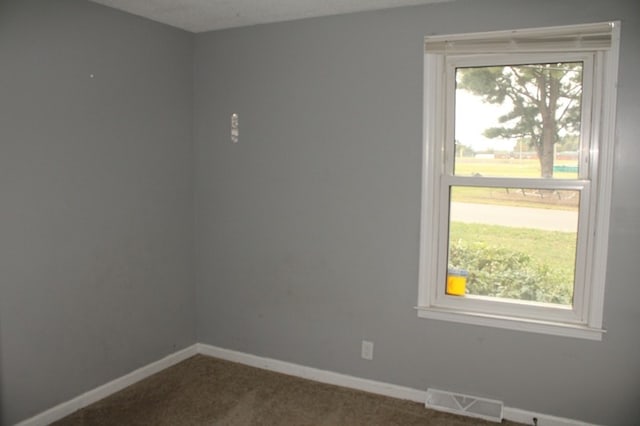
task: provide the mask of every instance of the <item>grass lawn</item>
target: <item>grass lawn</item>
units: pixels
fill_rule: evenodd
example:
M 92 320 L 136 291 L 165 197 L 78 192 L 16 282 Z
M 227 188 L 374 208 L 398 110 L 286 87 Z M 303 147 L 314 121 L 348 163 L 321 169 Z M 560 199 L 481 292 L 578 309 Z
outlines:
M 568 210 L 577 210 L 579 202 L 579 196 L 577 191 L 539 191 L 534 188 L 526 190 L 516 189 L 480 187 L 455 187 L 455 201 L 461 202 L 508 205 L 522 207 L 542 208 Z M 469 176 L 479 173 L 484 176 L 505 177 L 537 178 L 540 174 L 540 168 L 538 160 L 496 159 L 491 160 L 470 158 L 457 158 L 456 163 L 456 175 Z M 562 179 L 577 179 L 576 173 L 556 172 L 553 178 Z M 574 165 L 576 162 L 564 161 L 557 161 L 556 165 Z
M 478 173 L 484 176 L 503 177 L 520 177 L 533 178 L 540 177 L 540 165 L 538 159 L 481 159 L 458 157 L 455 162 L 455 172 L 457 175 L 468 176 Z M 565 172 L 554 172 L 554 178 L 563 179 L 577 179 L 577 173 Z M 556 160 L 554 165 L 576 166 L 578 161 L 572 160 Z
M 476 224 L 456 222 L 451 222 L 450 237 L 451 241 L 456 241 L 460 239 L 470 242 L 481 241 L 488 245 L 495 246 L 522 252 L 530 256 L 537 263 L 548 266 L 559 274 L 567 277 L 572 281 L 575 262 L 576 237 L 575 233 L 539 230 L 534 229 L 505 227 L 494 225 Z

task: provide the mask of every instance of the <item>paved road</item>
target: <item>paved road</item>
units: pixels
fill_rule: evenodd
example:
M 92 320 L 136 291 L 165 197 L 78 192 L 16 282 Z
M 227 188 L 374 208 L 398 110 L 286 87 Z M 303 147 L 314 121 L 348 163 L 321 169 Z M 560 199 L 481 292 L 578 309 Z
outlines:
M 556 231 L 571 232 L 577 232 L 578 213 L 570 211 L 507 206 L 484 204 L 453 202 L 451 209 L 451 220 L 469 223 L 478 223 L 491 224 L 514 227 L 521 227 Z

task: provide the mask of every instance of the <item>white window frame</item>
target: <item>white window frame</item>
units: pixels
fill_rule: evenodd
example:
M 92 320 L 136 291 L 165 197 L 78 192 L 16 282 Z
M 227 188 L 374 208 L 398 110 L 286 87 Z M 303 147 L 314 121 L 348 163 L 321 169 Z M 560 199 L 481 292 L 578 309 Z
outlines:
M 596 340 L 601 340 L 604 330 L 602 326 L 614 152 L 616 89 L 620 25 L 619 21 L 593 24 L 457 35 L 425 37 L 424 86 L 424 127 L 421 228 L 418 312 L 419 317 Z M 455 186 L 526 187 L 576 190 L 580 192 L 576 270 L 573 307 L 564 307 L 548 304 L 498 300 L 479 296 L 465 297 L 446 295 L 445 290 L 448 246 L 449 188 Z M 457 176 L 453 174 L 454 155 L 453 130 L 454 124 L 455 69 L 460 67 L 574 61 L 583 62 L 583 113 L 581 123 L 581 149 L 579 175 L 576 179 L 542 179 Z

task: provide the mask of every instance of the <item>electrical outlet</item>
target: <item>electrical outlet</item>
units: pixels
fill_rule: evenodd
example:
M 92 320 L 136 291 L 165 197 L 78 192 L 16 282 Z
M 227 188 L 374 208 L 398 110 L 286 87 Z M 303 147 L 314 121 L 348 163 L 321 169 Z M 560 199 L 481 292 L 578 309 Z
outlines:
M 373 353 L 374 343 L 370 341 L 363 340 L 362 342 L 361 351 L 361 357 L 364 359 L 368 360 L 372 360 L 373 358 Z

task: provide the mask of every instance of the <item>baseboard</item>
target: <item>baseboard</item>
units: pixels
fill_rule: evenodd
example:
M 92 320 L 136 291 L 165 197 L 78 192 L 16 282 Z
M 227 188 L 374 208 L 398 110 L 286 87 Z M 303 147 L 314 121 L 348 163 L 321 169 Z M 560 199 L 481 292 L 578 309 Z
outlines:
M 426 391 L 371 380 L 325 370 L 318 369 L 273 359 L 244 353 L 199 343 L 197 345 L 199 354 L 210 356 L 276 372 L 290 375 L 323 383 L 341 386 L 354 389 L 401 399 L 424 403 L 426 396 Z
M 325 383 L 420 403 L 424 403 L 426 399 L 426 391 L 386 383 L 315 368 L 222 348 L 206 344 L 197 343 L 158 360 L 63 403 L 19 423 L 14 426 L 45 426 L 118 391 L 197 354 L 205 355 L 267 370 Z M 507 420 L 532 425 L 535 417 L 538 426 L 595 426 L 588 423 L 505 406 L 502 415 Z
M 529 425 L 533 425 L 533 418 L 537 419 L 537 426 L 596 426 L 595 424 L 583 422 L 577 420 L 548 415 L 525 410 L 509 407 L 503 407 L 503 417 L 508 420 Z
M 413 401 L 414 402 L 425 403 L 427 391 L 420 390 L 352 376 L 335 372 L 313 368 L 274 359 L 221 348 L 206 344 L 197 343 L 197 353 L 235 362 L 254 367 L 325 383 L 368 392 L 390 397 Z M 563 418 L 510 407 L 503 407 L 503 419 L 526 424 L 533 425 L 533 418 L 537 419 L 537 426 L 596 426 L 586 423 L 571 419 Z
M 98 401 L 135 383 L 141 380 L 176 364 L 188 358 L 197 354 L 197 346 L 195 344 L 169 355 L 157 361 L 151 363 L 134 371 L 80 395 L 68 401 L 53 407 L 35 416 L 20 422 L 15 426 L 45 426 L 66 416 L 86 406 Z

